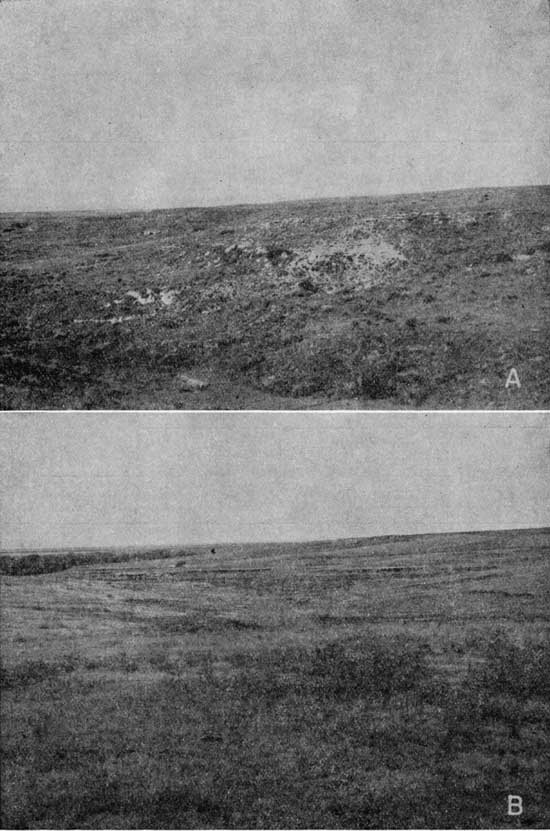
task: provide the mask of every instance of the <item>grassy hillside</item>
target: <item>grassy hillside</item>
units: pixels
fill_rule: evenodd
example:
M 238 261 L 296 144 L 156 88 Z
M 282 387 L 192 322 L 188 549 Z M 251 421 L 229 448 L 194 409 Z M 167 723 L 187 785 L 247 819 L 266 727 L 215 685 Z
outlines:
M 550 188 L 534 187 L 208 209 L 181 209 L 116 215 L 86 214 L 3 215 L 0 219 L 1 270 L 0 347 L 3 369 L 0 405 L 5 408 L 161 408 L 492 407 L 535 408 L 548 406 L 550 211 Z M 504 387 L 511 367 L 517 369 L 522 389 Z M 209 385 L 189 392 L 187 375 Z
M 550 722 L 550 531 L 535 530 L 348 540 L 300 545 L 233 546 L 173 551 L 173 556 L 106 562 L 106 551 L 93 562 L 50 573 L 2 577 L 2 828 L 98 828 L 265 827 L 296 828 L 545 828 L 550 824 L 548 761 Z M 525 812 L 520 819 L 507 816 L 507 794 L 522 795 Z

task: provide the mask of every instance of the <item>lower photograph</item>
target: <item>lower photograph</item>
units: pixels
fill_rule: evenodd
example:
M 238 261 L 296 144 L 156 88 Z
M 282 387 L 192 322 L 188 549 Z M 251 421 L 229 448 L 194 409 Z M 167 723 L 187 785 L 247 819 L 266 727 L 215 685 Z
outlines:
M 550 820 L 550 414 L 529 412 L 225 412 L 17 412 L 0 414 L 1 514 L 1 827 L 7 829 L 340 829 L 549 828 Z

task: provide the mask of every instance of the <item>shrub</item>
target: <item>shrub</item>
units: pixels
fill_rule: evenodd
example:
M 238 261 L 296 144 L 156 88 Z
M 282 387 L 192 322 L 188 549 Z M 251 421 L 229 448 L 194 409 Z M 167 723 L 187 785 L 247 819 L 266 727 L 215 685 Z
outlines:
M 424 692 L 429 685 L 433 674 L 427 662 L 428 646 L 422 642 L 405 639 L 380 639 L 371 637 L 353 645 L 353 649 L 336 642 L 316 649 L 308 668 L 310 676 L 314 679 L 315 685 L 329 695 L 334 695 L 355 697 L 364 695 L 387 700 L 393 696 L 398 695 Z
M 535 697 L 546 698 L 550 695 L 550 646 L 530 643 L 521 646 L 512 642 L 504 632 L 498 630 L 487 644 L 483 653 L 484 664 L 479 672 L 470 671 L 468 682 L 488 695 L 507 695 L 522 699 Z
M 40 659 L 36 660 L 30 660 L 11 668 L 4 667 L 0 667 L 0 688 L 7 689 L 18 687 L 24 687 L 31 684 L 43 681 L 49 678 L 54 678 L 59 675 L 66 673 L 72 672 L 78 667 L 78 658 L 73 655 L 66 655 L 59 661 L 55 663 L 48 663 Z

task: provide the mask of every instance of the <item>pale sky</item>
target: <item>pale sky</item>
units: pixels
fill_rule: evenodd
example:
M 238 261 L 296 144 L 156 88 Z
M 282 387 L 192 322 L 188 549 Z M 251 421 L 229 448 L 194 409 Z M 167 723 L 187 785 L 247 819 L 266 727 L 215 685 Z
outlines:
M 4 0 L 0 5 L 0 210 L 111 209 L 170 207 L 504 185 L 550 183 L 550 17 L 548 0 Z
M 550 413 L 267 413 L 0 413 L 1 529 L 0 547 L 144 545 L 315 539 L 370 535 L 550 526 Z

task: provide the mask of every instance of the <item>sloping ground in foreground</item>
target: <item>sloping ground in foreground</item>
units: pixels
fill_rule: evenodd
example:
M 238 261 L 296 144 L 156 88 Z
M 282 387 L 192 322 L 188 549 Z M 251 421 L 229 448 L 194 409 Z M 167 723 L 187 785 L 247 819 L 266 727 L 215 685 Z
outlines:
M 137 552 L 133 560 L 108 562 L 104 557 L 56 572 L 2 577 L 2 827 L 9 828 L 397 828 L 517 828 L 519 818 L 508 815 L 508 793 L 523 799 L 522 828 L 545 828 L 550 822 L 548 763 L 550 719 L 550 531 L 533 530 L 346 540 L 299 545 L 239 546 L 179 550 L 161 558 Z
M 532 187 L 206 209 L 188 209 L 119 214 L 33 214 L 0 216 L 0 353 L 3 369 L 0 405 L 4 408 L 230 408 L 545 407 L 550 401 L 547 379 L 550 308 L 547 276 L 550 253 L 550 187 Z M 511 367 L 517 371 L 521 386 L 505 386 Z

